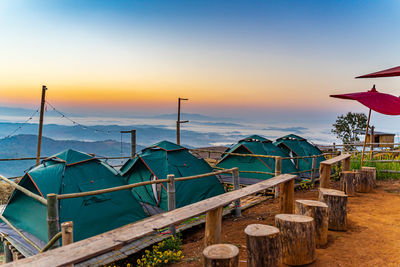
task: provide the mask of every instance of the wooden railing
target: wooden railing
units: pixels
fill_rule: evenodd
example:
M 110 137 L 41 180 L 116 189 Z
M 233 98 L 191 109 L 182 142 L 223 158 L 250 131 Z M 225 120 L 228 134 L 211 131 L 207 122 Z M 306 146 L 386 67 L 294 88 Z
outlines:
M 281 213 L 293 213 L 294 205 L 294 181 L 295 175 L 284 174 L 258 183 L 250 186 L 233 191 L 214 197 L 180 208 L 164 213 L 150 217 L 139 222 L 130 224 L 120 228 L 65 246 L 61 247 L 15 262 L 4 265 L 9 266 L 15 265 L 22 266 L 64 266 L 78 263 L 105 253 L 118 248 L 141 237 L 154 233 L 159 229 L 175 225 L 188 219 L 206 213 L 206 225 L 205 229 L 206 243 L 211 244 L 219 242 L 222 217 L 221 212 L 222 207 L 236 200 L 265 190 L 268 188 L 281 185 L 280 203 Z
M 343 166 L 343 171 L 349 171 L 350 169 L 350 162 L 351 154 L 342 154 L 338 156 L 324 161 L 320 163 L 320 187 L 323 188 L 329 188 L 330 177 L 331 173 L 331 165 L 338 164 L 336 163 L 342 162 Z

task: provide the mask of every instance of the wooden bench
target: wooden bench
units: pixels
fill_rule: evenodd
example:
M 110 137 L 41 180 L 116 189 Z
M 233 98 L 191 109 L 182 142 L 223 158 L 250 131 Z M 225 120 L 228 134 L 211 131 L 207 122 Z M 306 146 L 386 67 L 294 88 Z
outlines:
M 142 237 L 153 233 L 158 230 L 184 221 L 190 218 L 206 213 L 215 213 L 220 208 L 236 200 L 262 191 L 274 186 L 282 184 L 282 188 L 288 192 L 283 192 L 280 197 L 281 205 L 281 212 L 287 210 L 293 210 L 294 202 L 294 188 L 293 183 L 295 175 L 284 174 L 258 183 L 244 188 L 233 191 L 214 197 L 177 209 L 148 218 L 113 230 L 66 246 L 61 247 L 14 262 L 9 263 L 3 266 L 63 266 L 78 263 L 96 257 L 113 250 L 117 250 L 130 242 Z M 216 236 L 221 232 L 215 231 L 215 225 L 210 224 L 206 226 L 205 231 L 214 234 L 213 240 Z M 214 223 L 218 223 L 223 217 L 214 215 L 215 219 Z
M 335 157 L 321 162 L 320 165 L 320 187 L 323 188 L 329 188 L 330 177 L 331 171 L 331 166 L 340 162 L 343 162 L 343 171 L 349 171 L 350 169 L 350 160 L 351 154 L 342 154 L 340 155 Z

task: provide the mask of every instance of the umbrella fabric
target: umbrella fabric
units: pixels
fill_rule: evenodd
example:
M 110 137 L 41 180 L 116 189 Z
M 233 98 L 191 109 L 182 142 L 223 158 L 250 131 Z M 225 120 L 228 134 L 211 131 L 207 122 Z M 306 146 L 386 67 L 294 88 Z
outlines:
M 348 94 L 330 95 L 330 97 L 345 99 L 356 100 L 362 104 L 377 112 L 388 115 L 400 115 L 400 98 L 389 94 L 381 93 L 376 90 L 374 86 L 370 91 L 364 92 L 352 93 Z
M 356 77 L 357 78 L 370 78 L 387 77 L 400 76 L 400 66 L 396 67 L 380 71 L 364 75 Z

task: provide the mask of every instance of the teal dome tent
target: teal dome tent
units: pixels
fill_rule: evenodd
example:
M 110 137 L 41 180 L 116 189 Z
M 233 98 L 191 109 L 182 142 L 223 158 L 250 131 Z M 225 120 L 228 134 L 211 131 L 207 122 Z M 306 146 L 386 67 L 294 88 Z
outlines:
M 162 141 L 143 150 L 141 154 L 126 162 L 120 171 L 129 184 L 158 179 L 166 179 L 168 174 L 174 174 L 176 178 L 190 176 L 212 172 L 212 168 L 203 159 L 199 159 L 192 155 L 187 148 L 175 144 L 167 141 Z M 181 207 L 224 193 L 223 186 L 215 175 L 207 177 L 185 181 L 175 182 L 176 192 L 176 208 Z M 132 193 L 138 201 L 145 205 L 145 209 L 148 213 L 152 214 L 168 210 L 167 183 L 151 185 L 133 188 Z
M 218 163 L 216 167 L 227 169 L 235 167 L 239 168 L 241 183 L 253 183 L 257 180 L 250 180 L 253 179 L 265 180 L 274 177 L 275 169 L 275 158 L 268 158 L 252 156 L 246 156 L 230 155 L 229 153 L 249 154 L 288 157 L 289 155 L 277 147 L 273 145 L 272 141 L 257 135 L 252 135 L 241 140 L 226 152 Z M 293 163 L 288 159 L 283 159 L 281 169 L 282 167 L 281 173 L 295 173 L 296 169 Z M 271 173 L 273 174 L 253 173 L 252 172 L 264 172 Z M 250 182 L 246 182 L 247 180 L 241 178 L 248 178 Z
M 65 194 L 90 191 L 125 185 L 126 183 L 121 176 L 108 165 L 88 154 L 72 150 L 67 150 L 41 161 L 42 163 L 25 174 L 19 183 L 19 185 L 45 198 L 48 193 Z M 142 207 L 131 194 L 128 189 L 116 192 L 77 198 L 59 200 L 59 215 L 60 223 L 67 221 L 74 221 L 74 241 L 78 241 L 122 226 L 142 219 L 147 217 Z M 2 215 L 18 228 L 34 236 L 46 244 L 48 239 L 46 218 L 47 214 L 46 206 L 15 189 Z
M 319 156 L 317 158 L 316 171 L 315 175 L 318 175 L 318 173 L 320 162 L 324 161 L 325 159 L 322 152 L 319 148 L 312 144 L 308 142 L 305 138 L 292 134 L 290 134 L 277 139 L 274 144 L 286 153 L 293 157 L 313 156 L 315 155 Z M 312 169 L 312 158 L 302 158 L 298 159 L 294 159 L 292 160 L 296 167 L 298 171 L 302 172 L 303 171 L 308 171 Z M 306 173 L 301 173 L 301 177 L 310 177 L 310 172 Z

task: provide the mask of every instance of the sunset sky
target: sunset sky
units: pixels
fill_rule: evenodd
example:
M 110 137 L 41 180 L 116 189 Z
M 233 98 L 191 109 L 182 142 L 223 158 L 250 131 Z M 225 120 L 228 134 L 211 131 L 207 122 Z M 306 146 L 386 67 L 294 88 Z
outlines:
M 247 116 L 255 113 L 265 116 L 287 110 L 296 114 L 342 113 L 350 110 L 365 111 L 362 106 L 354 102 L 328 98 L 329 94 L 368 90 L 375 82 L 378 90 L 400 96 L 400 78 L 355 80 L 355 76 L 400 65 L 400 1 L 243 1 L 230 0 L 222 1 L 165 1 L 109 1 L 91 0 L 79 1 L 1 0 L 0 5 L 0 105 L 7 106 L 36 108 L 39 104 L 42 83 L 49 88 L 47 100 L 66 111 L 106 114 L 129 113 L 146 114 L 175 112 L 177 96 L 186 97 L 191 100 L 185 104 L 185 112 L 213 115 Z

